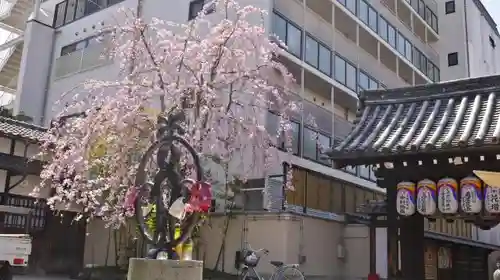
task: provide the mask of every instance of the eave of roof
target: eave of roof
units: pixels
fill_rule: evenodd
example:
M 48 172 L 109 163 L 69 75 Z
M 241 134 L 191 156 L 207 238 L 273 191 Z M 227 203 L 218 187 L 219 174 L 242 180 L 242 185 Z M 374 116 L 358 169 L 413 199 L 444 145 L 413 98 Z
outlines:
M 24 139 L 30 142 L 38 142 L 42 141 L 43 137 L 44 137 L 47 130 L 46 128 L 28 123 L 9 118 L 4 117 L 0 117 L 0 134 L 8 137 Z
M 498 147 L 500 140 L 500 76 L 490 76 L 477 78 L 459 80 L 443 83 L 387 90 L 367 91 L 361 94 L 356 125 L 353 130 L 344 141 L 326 153 L 334 160 L 375 157 L 379 158 L 399 156 L 406 154 L 424 153 L 463 150 L 463 148 Z

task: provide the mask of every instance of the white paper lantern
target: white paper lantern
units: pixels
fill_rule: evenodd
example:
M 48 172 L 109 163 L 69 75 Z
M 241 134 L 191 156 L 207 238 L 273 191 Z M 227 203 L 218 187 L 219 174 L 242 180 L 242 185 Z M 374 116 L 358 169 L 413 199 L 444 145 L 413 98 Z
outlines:
M 472 176 L 464 178 L 460 181 L 460 194 L 461 194 L 460 198 L 461 208 L 463 212 L 468 213 L 480 213 L 482 209 L 482 184 L 481 180 Z
M 485 202 L 484 200 L 485 205 L 485 209 L 488 213 L 495 214 L 496 214 L 500 213 L 500 187 L 496 186 L 492 186 L 486 185 L 485 188 Z
M 452 178 L 444 178 L 439 180 L 437 184 L 438 190 L 438 208 L 441 213 L 446 214 L 454 214 L 458 212 L 458 201 L 457 197 L 458 193 L 458 184 L 456 180 Z
M 437 207 L 437 185 L 433 180 L 425 179 L 418 182 L 417 187 L 417 193 L 416 204 L 417 210 L 421 215 L 428 216 L 435 214 Z
M 399 215 L 404 216 L 412 216 L 415 212 L 415 194 L 416 188 L 414 182 L 400 182 L 397 186 L 396 203 L 397 211 Z

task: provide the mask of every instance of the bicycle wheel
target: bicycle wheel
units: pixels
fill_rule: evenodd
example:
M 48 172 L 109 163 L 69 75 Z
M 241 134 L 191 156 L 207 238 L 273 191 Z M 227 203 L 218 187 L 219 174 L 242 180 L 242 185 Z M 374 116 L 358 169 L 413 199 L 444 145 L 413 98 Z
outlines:
M 174 147 L 180 147 L 185 148 L 192 159 L 193 167 L 196 181 L 202 181 L 203 174 L 199 158 L 193 147 L 184 138 L 174 135 L 159 140 L 149 147 L 141 159 L 136 176 L 135 186 L 139 188 L 139 193 L 135 201 L 135 214 L 137 221 L 139 230 L 146 242 L 153 244 L 167 243 L 162 245 L 173 247 L 187 240 L 190 236 L 196 225 L 200 222 L 201 214 L 196 212 L 189 215 L 184 219 L 181 225 L 181 233 L 179 237 L 174 238 L 172 233 L 175 222 L 168 214 L 167 208 L 177 199 L 182 196 L 186 197 L 189 193 L 182 189 L 180 174 L 176 173 L 168 173 L 168 170 L 155 170 L 156 173 L 153 184 L 148 179 L 148 173 L 147 166 L 150 160 L 155 157 L 155 152 L 162 151 L 168 151 L 165 158 L 172 154 Z M 145 213 L 152 214 L 152 209 L 148 209 L 143 206 L 145 202 L 150 206 L 151 204 L 165 206 L 155 210 L 155 229 L 152 230 Z M 169 196 L 167 205 L 163 204 L 165 192 L 166 191 Z M 170 236 L 161 236 L 164 229 Z M 172 174 L 180 175 L 174 180 Z M 168 242 L 164 242 L 165 237 L 169 239 Z
M 305 280 L 305 277 L 303 273 L 297 268 L 299 267 L 289 265 L 285 265 L 285 266 L 278 268 L 270 279 L 271 280 Z

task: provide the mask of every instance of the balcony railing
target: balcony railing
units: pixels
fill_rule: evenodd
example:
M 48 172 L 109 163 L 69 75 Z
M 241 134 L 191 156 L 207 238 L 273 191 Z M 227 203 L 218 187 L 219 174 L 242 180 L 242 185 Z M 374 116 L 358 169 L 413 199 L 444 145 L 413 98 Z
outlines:
M 55 79 L 60 78 L 69 75 L 88 70 L 110 63 L 110 60 L 103 55 L 105 48 L 105 44 L 92 44 L 85 48 L 62 56 L 56 59 L 55 64 Z

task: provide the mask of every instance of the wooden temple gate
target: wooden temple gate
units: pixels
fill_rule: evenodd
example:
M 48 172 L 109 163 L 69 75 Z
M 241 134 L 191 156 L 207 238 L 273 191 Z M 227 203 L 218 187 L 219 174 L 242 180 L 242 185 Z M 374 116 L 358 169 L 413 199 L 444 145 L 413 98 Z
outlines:
M 388 90 L 366 91 L 361 95 L 356 126 L 344 141 L 327 153 L 338 169 L 346 166 L 369 165 L 374 168 L 378 185 L 386 189 L 386 203 L 385 207 L 388 251 L 387 279 L 400 279 L 411 280 L 434 279 L 428 274 L 435 273 L 425 268 L 438 257 L 441 267 L 448 265 L 451 250 L 444 248 L 432 253 L 425 241 L 424 224 L 443 217 L 448 220 L 463 219 L 482 229 L 489 229 L 497 225 L 500 220 L 500 186 L 489 186 L 473 174 L 477 170 L 500 171 L 500 75 L 451 82 Z M 489 279 L 483 270 L 470 268 L 466 273 L 461 273 L 459 267 L 446 275 L 444 271 L 439 279 Z M 487 255 L 476 256 L 463 249 L 454 249 L 454 263 L 460 267 L 459 259 L 478 258 L 486 263 Z

